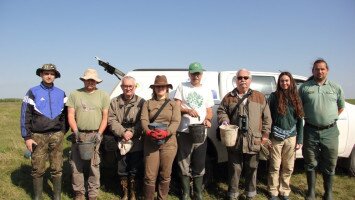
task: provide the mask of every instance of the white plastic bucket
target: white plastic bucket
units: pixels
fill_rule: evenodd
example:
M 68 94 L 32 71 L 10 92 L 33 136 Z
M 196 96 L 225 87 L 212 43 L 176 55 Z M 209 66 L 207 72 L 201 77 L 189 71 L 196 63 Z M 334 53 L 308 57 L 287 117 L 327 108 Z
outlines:
M 218 127 L 220 128 L 221 141 L 222 143 L 223 144 L 228 147 L 232 147 L 235 146 L 238 134 L 238 131 L 239 127 L 235 125 L 222 125 Z

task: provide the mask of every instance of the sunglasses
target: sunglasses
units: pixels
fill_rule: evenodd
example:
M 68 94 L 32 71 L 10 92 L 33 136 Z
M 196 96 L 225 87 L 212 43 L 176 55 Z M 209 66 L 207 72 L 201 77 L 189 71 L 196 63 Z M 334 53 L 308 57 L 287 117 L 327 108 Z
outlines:
M 134 87 L 134 85 L 121 85 L 122 88 L 127 89 L 133 89 Z
M 248 80 L 249 78 L 249 76 L 238 76 L 237 79 L 240 80 L 245 79 L 243 80 Z

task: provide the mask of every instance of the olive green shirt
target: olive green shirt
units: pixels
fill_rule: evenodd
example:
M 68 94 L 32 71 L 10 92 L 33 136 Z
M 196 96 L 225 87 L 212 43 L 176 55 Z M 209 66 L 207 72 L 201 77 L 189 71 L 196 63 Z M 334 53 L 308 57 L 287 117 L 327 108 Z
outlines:
M 328 80 L 326 80 L 324 84 L 320 85 L 313 79 L 312 79 L 302 84 L 299 90 L 300 97 L 302 100 L 305 116 L 304 120 L 307 123 L 318 126 L 326 126 L 335 122 L 338 118 L 338 110 L 345 108 L 345 102 L 344 93 L 341 87 L 337 84 Z
M 83 87 L 71 93 L 66 104 L 67 106 L 75 109 L 75 119 L 79 130 L 98 130 L 102 121 L 102 111 L 109 108 L 110 101 L 109 97 L 107 93 L 101 90 L 96 90 L 92 93 L 86 93 Z

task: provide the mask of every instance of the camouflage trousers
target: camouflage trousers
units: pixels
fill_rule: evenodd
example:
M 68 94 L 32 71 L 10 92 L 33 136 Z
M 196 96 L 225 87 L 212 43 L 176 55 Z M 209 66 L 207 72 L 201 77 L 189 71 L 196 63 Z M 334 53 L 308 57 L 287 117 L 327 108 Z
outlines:
M 42 177 L 45 172 L 46 168 L 46 162 L 49 158 L 50 168 L 50 173 L 52 177 L 59 177 L 62 175 L 63 157 L 63 143 L 64 133 L 60 131 L 53 133 L 33 133 L 32 138 L 37 144 L 36 148 L 33 150 L 32 157 L 32 174 L 31 172 L 32 177 L 37 178 Z

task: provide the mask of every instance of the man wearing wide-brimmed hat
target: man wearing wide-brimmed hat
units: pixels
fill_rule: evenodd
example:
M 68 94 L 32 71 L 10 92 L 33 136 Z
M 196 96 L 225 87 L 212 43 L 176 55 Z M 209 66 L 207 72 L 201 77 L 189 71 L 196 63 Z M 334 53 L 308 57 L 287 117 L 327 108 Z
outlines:
M 46 161 L 49 157 L 50 167 L 50 173 L 52 178 L 53 188 L 53 199 L 57 200 L 61 198 L 61 182 L 63 158 L 63 138 L 68 129 L 66 117 L 66 109 L 65 105 L 66 97 L 64 91 L 54 86 L 54 79 L 60 77 L 60 73 L 54 64 L 45 64 L 36 70 L 36 74 L 42 78 L 40 85 L 34 87 L 29 90 L 23 100 L 21 112 L 21 133 L 27 148 L 32 154 L 32 172 L 34 191 L 34 199 L 42 199 L 43 183 L 43 178 L 46 168 Z
M 174 98 L 181 109 L 181 114 L 182 116 L 180 125 L 177 132 L 178 150 L 177 157 L 180 170 L 182 189 L 183 194 L 181 199 L 187 200 L 190 196 L 190 181 L 193 180 L 194 198 L 198 200 L 202 199 L 202 188 L 203 176 L 205 173 L 205 161 L 207 149 L 207 130 L 203 126 L 209 128 L 211 127 L 213 100 L 212 91 L 205 86 L 201 84 L 203 73 L 203 69 L 201 63 L 195 62 L 190 64 L 188 74 L 190 81 L 182 83 L 177 87 Z M 189 125 L 203 127 L 197 130 L 193 129 L 189 130 Z M 192 135 L 197 134 L 202 139 L 194 141 Z
M 90 200 L 97 199 L 99 187 L 100 187 L 100 174 L 99 167 L 100 159 L 98 151 L 102 136 L 107 124 L 109 101 L 109 97 L 107 93 L 96 88 L 97 84 L 102 82 L 98 75 L 96 70 L 88 68 L 80 79 L 84 84 L 85 87 L 72 92 L 69 97 L 66 105 L 68 106 L 68 118 L 69 124 L 73 132 L 73 143 L 71 149 L 71 155 L 70 162 L 72 169 L 72 186 L 75 193 L 75 199 L 82 200 L 80 199 L 85 199 L 85 188 L 83 170 L 88 164 L 90 169 L 88 180 L 88 196 Z M 80 157 L 80 153 L 78 147 L 80 143 L 86 143 L 89 142 L 95 142 L 95 149 L 92 157 L 89 162 Z

